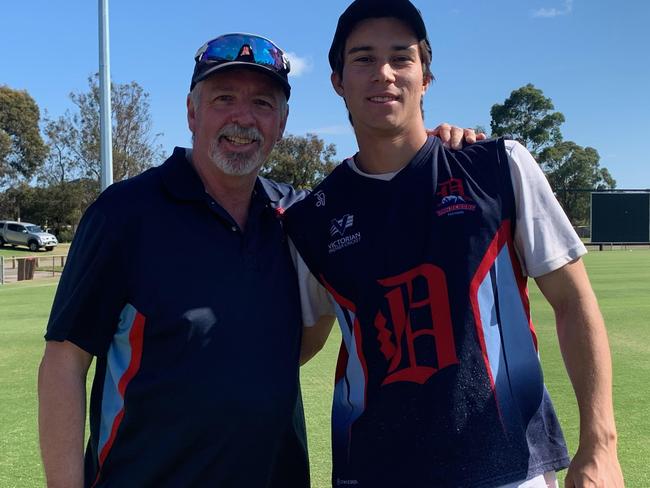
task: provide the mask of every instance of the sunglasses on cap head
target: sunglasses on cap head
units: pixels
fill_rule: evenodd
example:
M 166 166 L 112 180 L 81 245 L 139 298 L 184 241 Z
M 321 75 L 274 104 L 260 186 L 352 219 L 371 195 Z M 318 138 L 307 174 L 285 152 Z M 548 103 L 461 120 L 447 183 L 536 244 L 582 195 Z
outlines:
M 200 81 L 222 68 L 239 65 L 247 65 L 251 67 L 263 69 L 276 78 L 281 84 L 288 98 L 290 91 L 288 80 L 288 74 L 290 70 L 290 63 L 283 51 L 271 41 L 263 37 L 251 34 L 235 33 L 221 36 L 205 43 L 197 52 L 195 56 L 195 70 L 192 78 L 191 89 Z

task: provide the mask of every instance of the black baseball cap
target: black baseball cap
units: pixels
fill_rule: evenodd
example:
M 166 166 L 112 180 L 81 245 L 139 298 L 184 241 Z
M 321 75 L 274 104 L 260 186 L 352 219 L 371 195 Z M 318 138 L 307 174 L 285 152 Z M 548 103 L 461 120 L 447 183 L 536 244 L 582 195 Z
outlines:
M 271 41 L 263 37 L 253 34 L 233 33 L 223 35 L 207 42 L 198 50 L 195 56 L 195 65 L 190 88 L 190 92 L 197 83 L 205 79 L 220 70 L 239 66 L 243 66 L 258 70 L 270 76 L 280 84 L 288 100 L 290 96 L 291 88 L 287 78 L 290 71 L 290 63 L 283 51 Z
M 335 70 L 337 58 L 345 47 L 346 40 L 356 25 L 361 21 L 370 18 L 392 17 L 403 21 L 410 26 L 419 41 L 426 40 L 427 48 L 431 54 L 431 48 L 425 25 L 420 12 L 409 0 L 355 0 L 340 17 L 329 53 L 329 61 L 331 68 Z

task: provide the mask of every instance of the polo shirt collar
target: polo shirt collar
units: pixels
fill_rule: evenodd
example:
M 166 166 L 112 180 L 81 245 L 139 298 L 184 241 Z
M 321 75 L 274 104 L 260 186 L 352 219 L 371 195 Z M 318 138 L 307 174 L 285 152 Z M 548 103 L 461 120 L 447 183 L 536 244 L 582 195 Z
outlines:
M 187 156 L 188 149 L 180 147 L 175 147 L 172 154 L 160 167 L 163 182 L 168 192 L 178 200 L 187 201 L 203 201 L 205 198 L 205 189 L 203 183 L 190 162 Z

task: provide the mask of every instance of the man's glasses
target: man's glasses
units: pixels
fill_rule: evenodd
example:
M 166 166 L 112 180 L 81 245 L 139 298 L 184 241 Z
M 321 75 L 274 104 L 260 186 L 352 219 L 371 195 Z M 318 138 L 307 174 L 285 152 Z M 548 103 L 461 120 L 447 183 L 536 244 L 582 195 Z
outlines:
M 195 58 L 196 63 L 217 64 L 238 61 L 251 62 L 265 67 L 274 71 L 285 79 L 290 71 L 290 64 L 283 51 L 268 39 L 255 35 L 238 33 L 224 35 L 208 42 L 197 51 Z

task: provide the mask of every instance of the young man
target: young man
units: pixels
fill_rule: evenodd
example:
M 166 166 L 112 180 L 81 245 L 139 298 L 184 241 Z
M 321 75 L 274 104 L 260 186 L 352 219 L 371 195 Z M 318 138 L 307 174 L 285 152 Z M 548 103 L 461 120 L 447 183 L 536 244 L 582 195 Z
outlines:
M 332 424 L 333 486 L 384 487 L 556 487 L 555 471 L 569 466 L 568 454 L 555 413 L 543 383 L 526 291 L 526 276 L 533 277 L 555 311 L 560 346 L 578 399 L 581 419 L 580 445 L 567 474 L 567 486 L 622 486 L 611 397 L 611 367 L 605 328 L 580 257 L 586 251 L 558 204 L 537 164 L 521 144 L 495 139 L 453 152 L 425 134 L 421 103 L 430 82 L 431 49 L 420 13 L 408 0 L 357 0 L 341 15 L 330 52 L 333 88 L 346 102 L 359 146 L 359 154 L 339 166 L 309 197 L 285 212 L 285 226 L 305 263 L 332 296 L 344 339 L 337 367 Z M 326 337 L 328 330 L 312 329 L 307 336 L 315 341 Z M 305 310 L 315 302 L 303 293 Z

